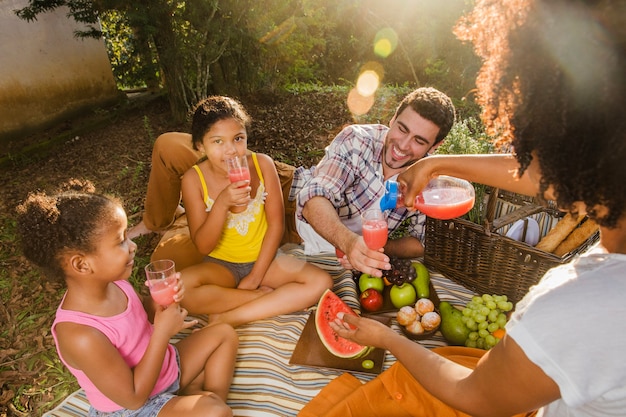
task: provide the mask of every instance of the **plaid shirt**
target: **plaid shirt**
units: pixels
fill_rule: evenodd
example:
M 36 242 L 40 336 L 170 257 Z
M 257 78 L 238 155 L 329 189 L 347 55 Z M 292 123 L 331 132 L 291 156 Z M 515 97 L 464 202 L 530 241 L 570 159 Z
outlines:
M 317 166 L 310 169 L 298 168 L 294 174 L 290 199 L 297 198 L 296 216 L 306 222 L 302 215 L 304 204 L 314 196 L 322 196 L 329 200 L 336 209 L 340 219 L 346 220 L 355 218 L 370 207 L 377 207 L 385 192 L 382 162 L 385 137 L 389 129 L 386 125 L 352 125 L 343 129 L 328 147 L 324 156 Z M 416 211 L 412 212 L 403 207 L 388 211 L 388 225 L 390 234 L 396 229 L 409 217 L 408 233 L 423 242 L 425 216 Z

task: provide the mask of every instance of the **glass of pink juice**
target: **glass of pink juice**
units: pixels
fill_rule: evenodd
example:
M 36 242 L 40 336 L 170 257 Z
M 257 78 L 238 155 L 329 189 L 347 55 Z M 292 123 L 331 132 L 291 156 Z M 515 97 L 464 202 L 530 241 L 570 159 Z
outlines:
M 365 211 L 362 215 L 362 232 L 363 238 L 369 249 L 377 250 L 384 247 L 387 242 L 388 236 L 388 224 L 384 213 L 378 209 L 372 209 Z
M 241 181 L 250 181 L 250 172 L 248 167 L 246 154 L 242 156 L 236 156 L 232 158 L 226 160 L 228 170 L 228 174 L 230 182 L 233 183 Z
M 145 269 L 146 277 L 147 277 L 146 284 L 149 287 L 151 296 L 156 303 L 162 306 L 166 307 L 173 303 L 174 303 L 174 296 L 177 292 L 175 288 L 177 280 L 175 273 L 175 265 L 173 260 L 158 260 L 146 265 Z

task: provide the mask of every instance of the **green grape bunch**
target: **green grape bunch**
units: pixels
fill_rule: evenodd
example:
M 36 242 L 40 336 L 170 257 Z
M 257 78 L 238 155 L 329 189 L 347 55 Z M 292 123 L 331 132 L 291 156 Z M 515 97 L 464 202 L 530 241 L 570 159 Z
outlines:
M 470 331 L 464 346 L 488 350 L 497 344 L 500 339 L 500 335 L 503 333 L 500 329 L 504 330 L 507 320 L 507 313 L 513 309 L 513 303 L 508 300 L 506 295 L 496 295 L 484 294 L 481 296 L 475 296 L 470 300 L 462 311 L 462 321 Z

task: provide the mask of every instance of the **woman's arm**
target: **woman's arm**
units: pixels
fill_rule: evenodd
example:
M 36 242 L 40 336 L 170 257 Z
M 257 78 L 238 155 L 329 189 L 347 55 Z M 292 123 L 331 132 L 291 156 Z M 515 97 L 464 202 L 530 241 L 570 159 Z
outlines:
M 472 182 L 479 183 L 530 196 L 535 196 L 539 193 L 538 183 L 538 165 L 535 158 L 528 169 L 520 179 L 517 175 L 519 164 L 512 154 L 486 154 L 484 155 L 434 155 L 420 160 L 399 175 L 398 181 L 405 191 L 405 201 L 410 204 L 427 183 L 431 179 L 440 175 L 447 175 L 465 179 Z M 547 195 L 546 199 L 552 197 Z
M 441 356 L 397 333 L 390 328 L 374 320 L 346 315 L 343 320 L 356 328 L 349 330 L 341 323 L 331 323 L 332 328 L 340 335 L 363 345 L 376 346 L 390 351 L 407 369 L 421 385 L 435 397 L 454 408 L 474 416 L 496 416 L 509 415 L 534 410 L 561 397 L 558 387 L 541 369 L 528 359 L 519 346 L 507 335 L 493 348 L 482 357 L 475 370 L 464 367 Z

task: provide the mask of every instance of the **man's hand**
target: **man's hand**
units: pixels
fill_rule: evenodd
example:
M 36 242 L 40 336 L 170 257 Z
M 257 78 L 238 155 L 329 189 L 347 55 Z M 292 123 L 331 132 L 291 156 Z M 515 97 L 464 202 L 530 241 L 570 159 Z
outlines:
M 382 277 L 382 270 L 386 270 L 391 269 L 389 258 L 383 251 L 383 249 L 377 250 L 372 250 L 368 248 L 361 236 L 356 239 L 352 240 L 348 247 L 347 260 L 352 267 L 351 269 L 355 269 L 373 276 Z

